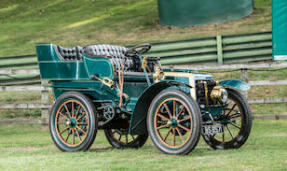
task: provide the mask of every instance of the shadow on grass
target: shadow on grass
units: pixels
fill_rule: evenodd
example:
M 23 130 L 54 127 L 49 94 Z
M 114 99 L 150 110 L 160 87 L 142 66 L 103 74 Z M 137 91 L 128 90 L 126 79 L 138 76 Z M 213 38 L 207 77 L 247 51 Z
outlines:
M 94 148 L 90 148 L 90 149 L 86 151 L 89 152 L 104 152 L 109 151 L 116 148 L 111 147 L 92 147 Z

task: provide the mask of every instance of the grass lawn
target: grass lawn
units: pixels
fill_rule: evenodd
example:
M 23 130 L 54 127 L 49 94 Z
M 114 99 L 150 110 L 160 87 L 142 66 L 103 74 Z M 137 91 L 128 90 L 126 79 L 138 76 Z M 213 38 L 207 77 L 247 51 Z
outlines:
M 234 34 L 267 31 L 271 31 L 271 4 L 272 0 L 255 0 L 255 8 L 253 14 L 240 20 L 227 22 L 218 24 L 209 24 L 185 28 L 165 27 L 161 26 L 158 21 L 157 0 L 70 0 L 72 1 L 58 0 L 41 1 L 37 0 L 1 0 L 0 7 L 0 48 L 0 56 L 5 56 L 31 54 L 35 54 L 35 43 L 41 43 L 45 42 L 59 44 L 65 46 L 70 46 L 107 43 L 124 45 L 148 42 L 156 42 L 187 39 L 210 36 L 214 36 L 218 34 Z
M 1 137 L 0 138 L 0 170 L 287 170 L 287 121 L 254 121 L 252 132 L 246 144 L 241 148 L 236 150 L 216 151 L 210 148 L 201 140 L 198 146 L 188 156 L 172 156 L 163 154 L 153 146 L 149 139 L 144 147 L 137 149 L 128 149 L 124 150 L 112 149 L 105 139 L 102 130 L 98 134 L 94 144 L 89 151 L 85 152 L 69 153 L 60 152 L 52 142 L 48 130 L 44 130 L 39 126 L 17 126 L 13 125 L 5 126 L 0 126 Z

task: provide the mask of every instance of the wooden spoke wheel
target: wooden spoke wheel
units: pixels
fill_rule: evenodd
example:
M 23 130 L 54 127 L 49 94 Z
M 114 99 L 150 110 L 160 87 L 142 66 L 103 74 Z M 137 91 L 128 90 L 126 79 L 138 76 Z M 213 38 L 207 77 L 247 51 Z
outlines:
M 214 149 L 225 149 L 238 148 L 242 146 L 247 139 L 250 133 L 252 125 L 252 117 L 251 112 L 246 99 L 239 93 L 233 90 L 228 90 L 228 96 L 229 96 L 226 107 L 224 109 L 222 114 L 220 118 L 220 122 L 223 127 L 223 133 L 220 133 L 212 135 L 203 135 L 204 140 Z
M 150 134 L 152 140 L 157 147 L 162 151 L 169 154 L 186 154 L 190 152 L 197 144 L 200 136 L 200 112 L 198 106 L 195 101 L 183 92 L 176 89 L 169 89 L 158 94 L 152 102 L 149 111 L 147 120 L 148 130 Z
M 57 100 L 53 106 L 50 117 L 50 130 L 53 140 L 57 147 L 63 151 L 75 151 L 86 150 L 90 147 L 94 140 L 96 135 L 96 131 L 97 125 L 95 115 L 95 108 L 92 102 L 89 98 L 82 94 L 77 92 L 67 92 L 60 96 Z
M 127 129 L 105 129 L 105 134 L 107 139 L 112 146 L 116 148 L 138 148 L 144 145 L 148 137 L 148 134 L 138 135 L 133 135 L 129 134 Z

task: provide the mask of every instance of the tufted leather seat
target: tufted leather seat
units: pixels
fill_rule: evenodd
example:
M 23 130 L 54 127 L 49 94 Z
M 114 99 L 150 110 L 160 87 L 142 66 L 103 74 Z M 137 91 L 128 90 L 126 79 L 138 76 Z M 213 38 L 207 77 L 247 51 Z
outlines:
M 83 47 L 75 46 L 77 47 L 68 48 L 64 48 L 60 46 L 56 46 L 58 47 L 58 51 L 65 61 L 66 60 L 82 60 L 82 54 L 84 53 L 89 56 L 92 57 L 106 57 L 110 59 L 116 71 L 120 70 L 123 62 L 124 62 L 125 66 L 125 71 L 132 72 L 141 72 L 143 71 L 140 65 L 140 59 L 136 57 L 128 57 L 124 55 L 124 54 L 127 49 L 127 48 L 120 46 L 104 44 L 99 44 L 101 45 L 91 45 Z M 151 71 L 153 71 L 155 65 L 159 65 L 159 58 L 157 57 L 150 57 L 148 58 L 148 62 L 147 64 Z
M 80 60 L 82 59 L 83 49 L 82 47 L 78 46 L 70 48 L 65 48 L 58 45 L 57 48 L 59 53 L 64 60 Z

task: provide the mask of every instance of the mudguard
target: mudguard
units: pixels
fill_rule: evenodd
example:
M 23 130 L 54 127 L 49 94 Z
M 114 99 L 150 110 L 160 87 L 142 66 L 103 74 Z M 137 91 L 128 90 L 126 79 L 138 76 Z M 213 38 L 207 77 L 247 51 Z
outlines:
M 233 89 L 241 91 L 246 91 L 250 89 L 250 85 L 247 83 L 240 80 L 226 80 L 219 82 L 219 85 L 223 87 L 227 87 Z
M 130 124 L 129 133 L 133 135 L 139 135 L 143 134 L 147 132 L 146 123 L 146 116 L 150 105 L 153 99 L 158 93 L 167 88 L 176 86 L 177 87 L 189 87 L 190 89 L 190 86 L 180 82 L 172 81 L 164 81 L 153 84 L 149 87 L 143 92 L 138 100 L 132 115 Z

